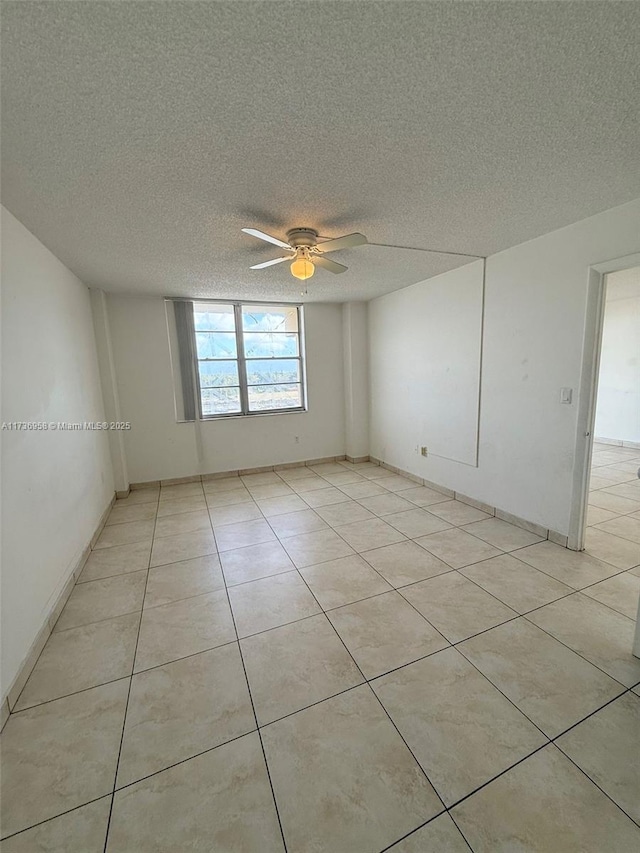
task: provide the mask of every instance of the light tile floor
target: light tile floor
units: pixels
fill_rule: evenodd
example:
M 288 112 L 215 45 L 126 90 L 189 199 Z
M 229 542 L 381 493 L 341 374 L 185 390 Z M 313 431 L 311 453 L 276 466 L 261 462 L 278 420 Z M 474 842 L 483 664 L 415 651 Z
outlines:
M 133 492 L 118 502 L 2 734 L 2 853 L 155 853 L 159 851 L 399 853 L 637 851 L 640 845 L 640 662 L 629 653 L 640 587 L 640 451 L 596 445 L 586 551 L 577 554 L 370 463 L 335 463 Z

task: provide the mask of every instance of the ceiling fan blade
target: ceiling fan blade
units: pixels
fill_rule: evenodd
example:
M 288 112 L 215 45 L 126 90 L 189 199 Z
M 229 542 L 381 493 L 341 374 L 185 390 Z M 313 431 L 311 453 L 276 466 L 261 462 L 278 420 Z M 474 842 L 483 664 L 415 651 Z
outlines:
M 326 241 L 318 244 L 317 249 L 322 253 L 359 246 L 368 243 L 367 238 L 362 234 L 357 232 L 347 235 Z
M 251 266 L 250 269 L 262 269 L 281 263 L 285 261 L 292 260 L 293 256 L 286 256 L 270 260 Z
M 249 228 L 242 228 L 241 230 L 245 233 L 283 248 L 291 248 L 289 244 L 277 238 L 267 234 L 257 229 Z
M 329 259 L 319 256 L 312 256 L 312 263 L 326 270 L 336 274 L 342 273 L 348 269 L 348 267 Z

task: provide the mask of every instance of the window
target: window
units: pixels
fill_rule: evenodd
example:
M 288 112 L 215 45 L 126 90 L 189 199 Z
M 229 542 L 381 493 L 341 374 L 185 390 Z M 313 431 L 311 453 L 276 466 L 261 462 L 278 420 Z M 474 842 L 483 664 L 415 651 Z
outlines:
M 300 307 L 295 305 L 220 304 L 213 302 L 193 302 L 194 349 L 197 365 L 196 373 L 201 418 L 208 418 L 229 415 L 243 415 L 270 412 L 301 410 L 305 409 L 303 363 L 300 329 Z

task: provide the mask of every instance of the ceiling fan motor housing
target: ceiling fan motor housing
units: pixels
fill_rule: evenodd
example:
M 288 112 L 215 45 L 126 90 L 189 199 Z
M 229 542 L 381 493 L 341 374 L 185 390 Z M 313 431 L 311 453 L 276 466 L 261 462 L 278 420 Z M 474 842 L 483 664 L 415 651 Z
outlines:
M 295 248 L 310 248 L 316 246 L 318 243 L 318 233 L 314 229 L 306 228 L 295 228 L 287 231 L 287 240 L 290 245 Z

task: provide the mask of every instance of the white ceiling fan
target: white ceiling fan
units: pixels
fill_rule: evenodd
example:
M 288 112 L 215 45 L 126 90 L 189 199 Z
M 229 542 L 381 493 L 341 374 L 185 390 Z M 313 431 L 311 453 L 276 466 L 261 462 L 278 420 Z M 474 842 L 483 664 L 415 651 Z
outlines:
M 287 242 L 279 239 L 254 228 L 241 228 L 243 232 L 285 249 L 288 253 L 281 257 L 253 265 L 250 269 L 263 269 L 287 261 L 291 261 L 291 272 L 293 276 L 301 280 L 306 280 L 314 274 L 316 265 L 335 274 L 345 272 L 349 267 L 324 257 L 326 253 L 342 249 L 351 248 L 368 243 L 367 238 L 359 233 L 353 233 L 341 237 L 318 242 L 319 238 L 317 231 L 310 228 L 294 228 L 287 232 Z

